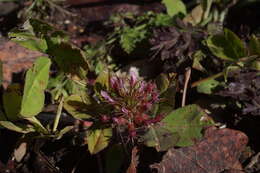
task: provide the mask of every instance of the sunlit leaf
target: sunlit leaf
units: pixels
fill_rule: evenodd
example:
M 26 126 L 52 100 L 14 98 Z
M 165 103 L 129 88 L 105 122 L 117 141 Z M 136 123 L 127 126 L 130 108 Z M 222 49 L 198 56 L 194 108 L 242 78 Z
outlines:
M 197 86 L 197 90 L 199 93 L 210 94 L 212 93 L 213 89 L 217 87 L 219 84 L 220 83 L 216 80 L 214 79 L 211 79 L 207 80 L 201 83 Z
M 260 41 L 256 36 L 252 35 L 250 39 L 249 46 L 251 53 L 252 54 L 260 55 Z
M 50 133 L 48 131 L 41 123 L 36 117 L 29 117 L 31 118 L 26 118 L 26 120 L 27 120 L 34 125 L 35 130 L 40 133 L 46 134 Z
M 251 66 L 252 66 L 252 68 L 257 70 L 260 71 L 260 61 L 254 61 Z
M 187 13 L 186 11 L 186 7 L 184 3 L 183 4 L 182 0 L 163 0 L 162 2 L 166 7 L 168 15 L 173 16 L 174 16 L 180 13 L 185 15 Z
M 20 133 L 28 133 L 33 132 L 36 130 L 32 127 L 27 125 L 19 124 L 15 124 L 9 121 L 0 121 L 0 125 L 10 130 Z
M 201 2 L 203 8 L 204 14 L 203 15 L 204 19 L 208 18 L 209 16 L 210 11 L 213 1 L 214 0 L 202 0 L 202 4 Z
M 90 130 L 88 133 L 87 138 L 88 148 L 91 154 L 95 154 L 99 152 L 108 146 L 110 139 L 112 136 L 112 129 L 110 128 L 107 128 L 103 129 L 98 129 Z
M 199 23 L 200 23 L 203 17 L 203 9 L 202 5 L 197 5 L 196 7 L 192 9 L 192 10 L 184 19 L 184 21 L 193 24 L 191 25 L 195 25 Z
M 38 51 L 45 53 L 47 49 L 48 48 L 47 43 L 45 39 L 35 37 L 35 36 L 30 33 L 18 31 L 14 31 L 9 33 L 9 36 L 11 39 L 13 41 L 28 49 Z
M 64 135 L 70 131 L 75 127 L 73 126 L 67 126 L 63 128 L 64 129 L 59 130 L 57 136 L 56 134 L 56 138 L 57 140 L 62 138 L 63 136 Z
M 21 109 L 20 113 L 22 117 L 32 117 L 40 113 L 44 105 L 45 96 L 44 94 L 44 90 L 46 89 L 48 82 L 49 77 L 49 73 L 51 62 L 49 58 L 45 57 L 41 57 L 37 59 L 32 68 L 29 69 L 26 74 L 25 84 L 23 96 L 22 101 Z
M 124 50 L 126 53 L 130 54 L 137 46 L 137 44 L 144 40 L 147 36 L 147 28 L 146 30 L 147 25 L 145 24 L 144 24 L 132 28 L 127 26 L 126 26 L 122 29 L 122 33 L 120 35 L 120 41 L 121 46 Z
M 98 93 L 99 92 L 104 89 L 108 89 L 109 87 L 109 76 L 110 78 L 109 74 L 110 75 L 108 71 L 109 70 L 103 70 L 102 73 L 101 71 L 95 81 L 95 89 Z

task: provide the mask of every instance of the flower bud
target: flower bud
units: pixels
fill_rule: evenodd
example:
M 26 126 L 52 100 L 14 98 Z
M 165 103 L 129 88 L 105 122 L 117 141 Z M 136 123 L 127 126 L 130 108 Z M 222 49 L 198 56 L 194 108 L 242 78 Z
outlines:
M 103 91 L 101 91 L 101 96 L 105 98 L 108 102 L 113 103 L 115 103 L 115 101 L 111 98 L 107 92 Z

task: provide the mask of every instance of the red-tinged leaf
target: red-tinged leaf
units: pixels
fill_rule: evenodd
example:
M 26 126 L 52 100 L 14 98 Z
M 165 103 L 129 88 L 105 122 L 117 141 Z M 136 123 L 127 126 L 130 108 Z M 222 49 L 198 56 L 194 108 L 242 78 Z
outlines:
M 97 129 L 90 131 L 89 132 L 87 136 L 87 140 L 89 152 L 92 154 L 95 154 L 107 147 L 109 143 L 110 139 L 112 136 L 112 130 L 111 128 L 107 128 L 105 129 Z

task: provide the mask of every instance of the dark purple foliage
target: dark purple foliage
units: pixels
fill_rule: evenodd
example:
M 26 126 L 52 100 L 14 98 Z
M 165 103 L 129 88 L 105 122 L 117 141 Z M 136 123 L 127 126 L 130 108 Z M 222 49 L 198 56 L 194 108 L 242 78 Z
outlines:
M 172 64 L 173 68 L 178 68 L 182 63 L 186 63 L 187 65 L 185 66 L 188 66 L 187 61 L 190 61 L 190 57 L 194 52 L 200 48 L 200 42 L 204 37 L 205 35 L 206 34 L 191 26 L 185 25 L 182 21 L 178 20 L 177 21 L 177 25 L 175 26 L 169 27 L 165 27 L 157 28 L 153 30 L 153 36 L 150 40 L 150 43 L 152 46 L 151 50 L 153 51 L 153 58 L 159 58 L 163 61 L 165 61 Z
M 218 93 L 219 95 L 232 98 L 239 101 L 242 105 L 242 113 L 245 114 L 260 115 L 260 73 L 259 71 L 251 70 L 237 70 L 239 71 L 232 72 L 230 73 L 228 82 L 227 87 L 219 92 Z

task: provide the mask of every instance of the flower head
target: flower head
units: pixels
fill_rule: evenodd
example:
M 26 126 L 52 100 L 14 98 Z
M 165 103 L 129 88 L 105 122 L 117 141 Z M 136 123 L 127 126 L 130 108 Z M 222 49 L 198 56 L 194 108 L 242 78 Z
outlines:
M 105 98 L 108 102 L 112 103 L 116 103 L 115 102 L 109 95 L 106 91 L 101 91 L 101 96 Z
M 120 126 L 129 127 L 128 130 L 130 136 L 135 136 L 136 132 L 136 128 L 148 125 L 150 123 L 158 122 L 149 115 L 154 104 L 159 102 L 159 92 L 155 84 L 151 82 L 142 81 L 138 79 L 137 74 L 131 71 L 130 77 L 122 77 L 114 76 L 110 77 L 109 82 L 110 88 L 106 91 L 101 91 L 101 96 L 104 98 L 105 102 L 113 107 L 113 111 L 111 113 L 111 119 L 113 124 Z M 107 119 L 107 117 L 104 118 Z

